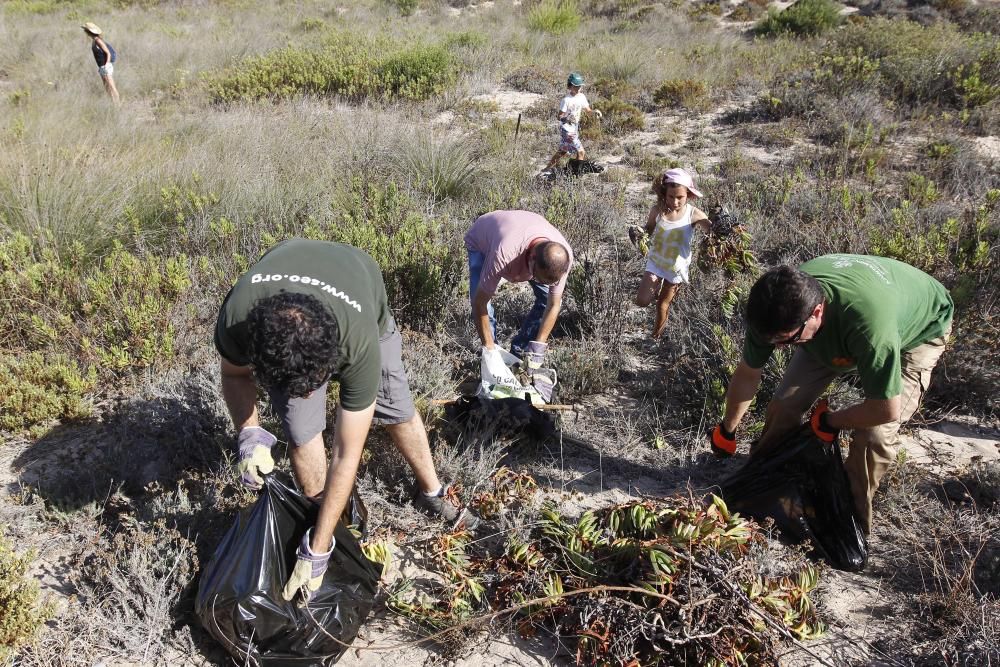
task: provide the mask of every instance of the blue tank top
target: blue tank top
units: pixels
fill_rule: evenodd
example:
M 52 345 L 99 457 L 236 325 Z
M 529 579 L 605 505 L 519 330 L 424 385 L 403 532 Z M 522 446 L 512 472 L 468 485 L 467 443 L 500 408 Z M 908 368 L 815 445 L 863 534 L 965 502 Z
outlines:
M 99 47 L 94 40 L 92 44 L 92 52 L 98 67 L 102 67 L 106 65 L 107 55 L 104 50 Z M 112 63 L 116 62 L 116 53 L 110 42 L 104 42 L 111 54 L 111 61 Z

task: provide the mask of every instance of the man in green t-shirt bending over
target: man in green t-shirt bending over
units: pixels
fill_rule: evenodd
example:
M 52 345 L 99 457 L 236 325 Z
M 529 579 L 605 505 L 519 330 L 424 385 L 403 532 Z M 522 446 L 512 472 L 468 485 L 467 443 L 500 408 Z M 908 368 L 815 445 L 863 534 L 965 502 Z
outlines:
M 301 591 L 306 600 L 318 589 L 334 546 L 333 531 L 349 500 L 367 434 L 373 419 L 385 425 L 396 447 L 413 470 L 419 487 L 414 502 L 419 508 L 470 528 L 476 519 L 461 508 L 436 475 L 422 418 L 415 410 L 401 356 L 401 337 L 392 317 L 381 272 L 372 258 L 361 250 L 343 244 L 293 238 L 275 246 L 239 278 L 222 305 L 215 329 L 215 345 L 221 355 L 222 393 L 237 429 L 241 479 L 249 488 L 259 488 L 274 464 L 270 451 L 277 439 L 260 426 L 256 406 L 258 384 L 267 391 L 292 445 L 289 452 L 293 470 L 307 497 L 322 498 L 316 525 L 304 534 L 297 553 L 297 563 L 283 594 L 289 600 Z M 322 435 L 326 427 L 326 393 L 329 380 L 339 380 L 339 397 L 329 470 Z
M 725 457 L 736 452 L 735 431 L 759 387 L 762 371 L 775 346 L 792 345 L 797 348 L 767 409 L 763 433 L 751 455 L 767 450 L 798 424 L 803 416 L 837 375 L 857 370 L 865 400 L 833 412 L 820 400 L 809 420 L 818 438 L 831 443 L 841 429 L 854 430 L 846 465 L 858 513 L 867 534 L 871 529 L 872 499 L 882 477 L 894 459 L 900 424 L 912 417 L 950 334 L 954 307 L 951 297 L 942 284 L 916 268 L 895 260 L 872 256 L 835 254 L 818 257 L 795 268 L 783 265 L 769 270 L 752 286 L 747 305 L 747 329 L 742 358 L 728 386 L 724 419 L 710 434 L 712 450 Z

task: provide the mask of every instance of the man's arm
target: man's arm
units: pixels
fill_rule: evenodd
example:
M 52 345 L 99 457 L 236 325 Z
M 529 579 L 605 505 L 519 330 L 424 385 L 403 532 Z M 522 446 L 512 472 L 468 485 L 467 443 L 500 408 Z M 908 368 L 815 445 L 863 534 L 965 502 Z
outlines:
M 245 366 L 238 366 L 221 357 L 221 365 L 222 391 L 224 399 L 237 431 L 241 431 L 245 427 L 253 427 L 260 426 L 256 407 L 257 386 L 249 365 Z
M 488 349 L 492 349 L 495 343 L 492 335 L 487 308 L 492 297 L 492 295 L 484 293 L 482 289 L 477 289 L 473 305 L 473 319 L 483 345 Z
M 762 374 L 762 369 L 755 369 L 749 366 L 746 362 L 741 360 L 733 374 L 726 393 L 726 405 L 725 414 L 721 423 L 724 428 L 731 433 L 735 432 L 741 420 L 747 411 L 760 385 Z
M 356 475 L 369 429 L 373 418 L 375 406 L 373 402 L 369 407 L 360 411 L 348 411 L 338 406 L 336 413 L 336 427 L 333 442 L 331 460 L 327 476 L 323 499 L 315 526 L 312 530 L 310 549 L 315 553 L 327 553 L 330 549 L 335 527 L 346 507 L 355 483 Z
M 547 305 L 542 317 L 536 339 L 538 342 L 545 343 L 554 327 L 561 309 L 562 293 L 549 297 Z
M 901 399 L 898 395 L 888 399 L 869 399 L 841 410 L 829 412 L 826 417 L 827 422 L 830 426 L 839 430 L 865 428 L 870 428 L 899 420 L 901 412 Z

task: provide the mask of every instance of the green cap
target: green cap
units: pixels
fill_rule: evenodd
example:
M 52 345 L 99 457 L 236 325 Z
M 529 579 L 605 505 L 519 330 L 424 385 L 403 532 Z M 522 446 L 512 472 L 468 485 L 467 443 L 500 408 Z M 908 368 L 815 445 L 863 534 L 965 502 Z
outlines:
M 581 74 L 576 72 L 572 72 L 568 77 L 567 81 L 567 85 L 574 86 L 582 86 L 584 83 L 584 79 Z

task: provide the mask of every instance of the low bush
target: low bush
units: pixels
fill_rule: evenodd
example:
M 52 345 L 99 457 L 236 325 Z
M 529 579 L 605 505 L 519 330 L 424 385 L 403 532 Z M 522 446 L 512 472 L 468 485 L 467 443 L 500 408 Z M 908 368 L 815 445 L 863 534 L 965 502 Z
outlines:
M 705 101 L 708 91 L 703 81 L 688 79 L 673 79 L 664 82 L 653 92 L 653 100 L 659 106 L 688 108 L 692 109 L 697 108 Z
M 237 66 L 210 78 L 209 88 L 215 101 L 226 102 L 286 98 L 304 94 L 317 95 L 337 95 L 353 100 L 373 99 L 382 100 L 400 99 L 421 100 L 441 93 L 456 80 L 458 68 L 456 61 L 445 46 L 421 43 L 400 45 L 386 39 L 369 42 L 349 34 L 338 34 L 328 40 L 326 46 L 315 49 L 289 47 L 247 59 Z
M 816 69 L 816 78 L 822 81 L 825 89 L 835 92 L 872 86 L 897 105 L 943 104 L 958 108 L 970 108 L 986 104 L 1000 97 L 1000 36 L 992 34 L 966 35 L 946 21 L 925 27 L 909 21 L 875 18 L 850 26 L 836 34 Z
M 585 139 L 595 139 L 605 136 L 618 137 L 634 131 L 645 129 L 645 116 L 638 107 L 618 99 L 612 98 L 594 103 L 593 108 L 601 111 L 604 117 L 599 120 L 592 114 L 585 114 L 581 119 L 581 136 Z
M 534 30 L 555 35 L 565 34 L 579 28 L 582 18 L 576 0 L 543 0 L 529 11 L 527 19 L 528 27 Z
M 822 34 L 839 25 L 842 21 L 838 4 L 832 0 L 798 0 L 793 4 L 782 11 L 773 11 L 760 21 L 756 28 L 758 34 L 766 36 L 776 36 L 784 34 L 791 34 L 799 36 L 813 36 Z
M 44 624 L 52 617 L 54 609 L 51 603 L 39 601 L 39 584 L 27 575 L 35 554 L 31 552 L 16 554 L 1 528 L 0 530 L 0 663 L 5 664 L 14 657 L 15 650 L 31 643 Z
M 117 373 L 130 368 L 144 368 L 169 359 L 173 356 L 174 328 L 171 318 L 172 310 L 191 285 L 189 261 L 185 255 L 164 258 L 134 254 L 116 243 L 108 255 L 95 263 L 77 243 L 69 252 L 59 254 L 49 248 L 37 250 L 27 236 L 16 234 L 0 244 L 0 284 L 11 297 L 0 302 L 0 319 L 8 333 L 4 347 L 69 354 L 106 372 Z
M 86 397 L 94 390 L 97 380 L 96 369 L 92 366 L 86 370 L 81 369 L 75 361 L 64 355 L 47 356 L 36 352 L 16 356 L 12 355 L 0 357 L 0 431 L 17 432 L 47 423 L 57 419 L 71 419 L 89 416 L 91 409 Z
M 938 222 L 920 215 L 919 200 L 926 204 L 931 203 L 928 198 L 933 191 L 933 183 L 918 175 L 910 180 L 911 198 L 919 202 L 907 200 L 891 211 L 887 225 L 872 227 L 870 239 L 870 253 L 898 259 L 935 276 L 958 289 L 959 297 L 973 289 L 977 280 L 987 277 L 985 270 L 991 263 L 991 247 L 996 243 L 998 234 L 995 228 L 991 229 L 990 213 L 1000 204 L 1000 189 L 987 194 L 984 205 L 969 215 L 950 217 Z
M 446 199 L 458 197 L 468 190 L 478 171 L 478 159 L 470 148 L 471 142 L 466 136 L 455 139 L 437 137 L 429 133 L 420 133 L 419 136 L 412 137 L 402 146 L 400 166 L 405 170 L 399 175 L 403 181 L 410 180 L 418 188 L 429 193 L 435 201 L 440 202 Z
M 396 7 L 399 9 L 401 15 L 405 17 L 413 16 L 419 6 L 419 0 L 395 0 Z
M 461 241 L 448 235 L 442 222 L 427 215 L 391 182 L 383 187 L 356 177 L 348 188 L 333 204 L 339 215 L 327 224 L 312 222 L 305 227 L 304 237 L 338 241 L 361 249 L 370 254 L 382 270 L 390 306 L 398 322 L 417 329 L 433 330 L 440 326 L 447 306 L 459 289 L 464 261 Z

